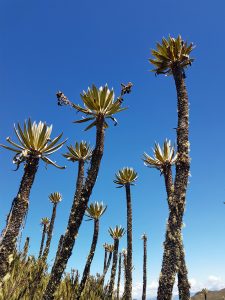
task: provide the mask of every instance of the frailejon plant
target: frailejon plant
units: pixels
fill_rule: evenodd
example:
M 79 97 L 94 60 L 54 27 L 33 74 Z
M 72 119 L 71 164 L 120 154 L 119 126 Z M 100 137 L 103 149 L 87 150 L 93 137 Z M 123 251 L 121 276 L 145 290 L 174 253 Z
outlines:
M 203 288 L 201 292 L 201 293 L 204 297 L 205 300 L 207 300 L 208 290 L 205 288 Z
M 143 239 L 143 283 L 142 296 L 142 300 L 146 300 L 146 296 L 147 280 L 147 235 L 145 234 L 143 234 L 141 238 Z
M 186 202 L 186 193 L 190 166 L 189 149 L 189 109 L 188 96 L 185 81 L 185 69 L 192 64 L 193 60 L 190 56 L 190 54 L 193 49 L 193 45 L 183 41 L 180 35 L 176 38 L 169 37 L 168 39 L 163 38 L 161 44 L 157 42 L 157 50 L 152 50 L 152 54 L 155 58 L 149 60 L 156 68 L 152 71 L 156 74 L 172 75 L 174 79 L 176 87 L 177 95 L 178 124 L 176 129 L 177 135 L 177 149 L 176 172 L 174 184 L 173 203 L 172 209 L 169 216 L 165 243 L 164 244 L 164 251 L 162 267 L 159 282 L 159 284 L 157 300 L 170 300 L 172 296 L 172 292 L 176 274 L 179 269 L 180 261 L 180 253 L 178 240 L 182 241 L 181 233 L 185 206 Z M 184 289 L 187 294 L 182 295 L 183 300 L 189 299 L 189 289 L 188 287 Z
M 87 92 L 84 91 L 81 95 L 82 100 L 84 104 L 84 108 L 73 103 L 61 92 L 57 92 L 58 104 L 61 105 L 70 105 L 76 110 L 85 114 L 86 117 L 74 123 L 80 123 L 92 121 L 90 125 L 85 129 L 87 130 L 93 127 L 96 127 L 96 143 L 92 155 L 89 168 L 87 174 L 87 176 L 83 184 L 81 185 L 79 190 L 76 188 L 74 203 L 78 203 L 75 210 L 71 210 L 66 232 L 60 246 L 59 244 L 60 251 L 57 251 L 58 254 L 55 259 L 46 291 L 42 300 L 53 300 L 55 292 L 60 283 L 61 278 L 66 267 L 68 260 L 71 256 L 75 241 L 77 235 L 85 213 L 88 203 L 90 197 L 97 178 L 104 149 L 104 144 L 105 130 L 108 126 L 107 119 L 111 119 L 115 122 L 114 115 L 126 109 L 121 107 L 123 100 L 123 95 L 130 92 L 132 84 L 128 86 L 122 87 L 121 95 L 115 101 L 114 91 L 109 89 L 107 85 L 98 89 L 93 85 L 91 89 L 89 87 Z
M 153 151 L 154 153 L 154 157 L 149 156 L 147 153 L 144 153 L 144 161 L 145 165 L 149 167 L 158 169 L 164 177 L 167 194 L 168 207 L 170 212 L 173 210 L 173 199 L 174 187 L 172 171 L 172 166 L 176 163 L 177 157 L 174 147 L 171 146 L 171 142 L 166 139 L 161 150 L 160 144 L 155 144 Z M 179 293 L 181 300 L 186 294 L 186 298 L 190 297 L 190 292 L 189 294 L 190 286 L 187 274 L 188 274 L 186 265 L 185 261 L 185 257 L 182 239 L 177 239 L 177 246 L 180 252 L 180 263 L 178 271 L 178 287 Z
M 121 169 L 115 176 L 117 178 L 113 181 L 119 186 L 117 187 L 125 187 L 126 193 L 127 215 L 127 261 L 126 276 L 125 295 L 127 300 L 131 300 L 132 298 L 132 271 L 133 267 L 132 262 L 132 209 L 131 192 L 130 187 L 132 184 L 133 186 L 136 181 L 138 176 L 134 169 L 126 167 L 126 168 Z
M 104 280 L 108 270 L 110 266 L 111 261 L 113 252 L 114 250 L 114 246 L 113 244 L 109 244 L 105 243 L 103 246 L 105 250 L 105 252 L 106 254 L 109 253 L 108 257 L 107 259 L 107 255 L 106 256 L 106 261 L 104 258 L 104 264 L 103 273 L 99 280 L 102 285 L 104 285 Z
M 54 192 L 49 195 L 49 199 L 53 205 L 52 213 L 51 217 L 50 222 L 47 233 L 47 238 L 45 247 L 42 258 L 43 261 L 46 261 L 49 253 L 52 237 L 54 226 L 56 216 L 56 212 L 58 203 L 62 201 L 62 195 L 58 192 Z
M 53 205 L 52 213 L 51 217 L 50 222 L 48 225 L 47 236 L 47 238 L 44 250 L 38 265 L 35 279 L 32 284 L 32 286 L 30 294 L 31 298 L 34 298 L 37 289 L 44 271 L 47 266 L 47 258 L 49 253 L 52 237 L 54 226 L 56 215 L 57 207 L 58 203 L 62 201 L 62 195 L 58 192 L 54 192 L 49 195 L 49 199 Z
M 41 219 L 41 225 L 43 228 L 42 233 L 42 237 L 40 247 L 39 254 L 38 258 L 40 259 L 42 255 L 44 244 L 45 239 L 48 228 L 49 223 L 49 219 L 46 217 L 45 217 Z
M 91 203 L 86 210 L 86 214 L 85 214 L 89 219 L 90 220 L 94 220 L 94 229 L 91 247 L 90 250 L 85 266 L 82 277 L 79 287 L 78 291 L 77 300 L 81 298 L 80 297 L 84 289 L 88 276 L 89 276 L 91 264 L 94 257 L 95 252 L 98 239 L 99 231 L 99 220 L 100 218 L 104 213 L 107 207 L 102 204 L 104 203 L 100 203 L 96 202 L 95 203 Z
M 120 226 L 116 226 L 113 230 L 110 226 L 109 231 L 110 236 L 114 239 L 114 244 L 113 259 L 111 271 L 110 281 L 109 285 L 108 294 L 109 299 L 113 299 L 114 286 L 115 282 L 116 272 L 118 257 L 119 242 L 120 238 L 122 238 L 125 233 L 125 229 Z
M 66 141 L 57 144 L 63 134 L 61 134 L 52 140 L 51 138 L 52 126 L 48 126 L 42 122 L 37 123 L 33 121 L 33 124 L 29 118 L 28 123 L 24 122 L 24 126 L 23 130 L 18 122 L 17 129 L 14 125 L 14 129 L 19 142 L 18 144 L 14 142 L 9 138 L 6 140 L 14 147 L 2 145 L 1 146 L 16 153 L 13 162 L 17 165 L 17 169 L 21 163 L 24 163 L 24 173 L 22 178 L 17 196 L 13 200 L 10 211 L 7 218 L 6 225 L 1 237 L 0 248 L 0 281 L 5 276 L 9 267 L 8 257 L 13 254 L 19 233 L 28 211 L 30 191 L 34 181 L 40 159 L 44 161 L 46 164 L 50 164 L 61 169 L 65 168 L 59 166 L 49 158 L 50 155 L 60 149 Z

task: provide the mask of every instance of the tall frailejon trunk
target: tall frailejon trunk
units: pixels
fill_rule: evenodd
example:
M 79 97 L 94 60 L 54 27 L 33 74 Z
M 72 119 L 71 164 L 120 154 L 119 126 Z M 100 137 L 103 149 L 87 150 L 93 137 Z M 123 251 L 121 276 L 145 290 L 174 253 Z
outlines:
M 127 258 L 127 254 L 124 250 L 123 252 L 123 262 L 124 276 L 124 290 L 122 298 L 123 300 L 125 296 L 125 292 L 126 280 L 126 272 Z
M 147 279 L 147 236 L 144 236 L 143 239 L 143 253 L 144 251 L 143 258 L 143 285 L 142 296 L 142 300 L 146 300 L 146 295 Z
M 178 272 L 180 264 L 180 252 L 179 247 L 182 243 L 182 238 L 181 234 L 183 217 L 185 206 L 186 192 L 188 180 L 190 164 L 189 159 L 189 141 L 188 137 L 189 129 L 189 118 L 188 97 L 184 80 L 184 76 L 182 68 L 180 66 L 176 66 L 172 69 L 177 91 L 178 105 L 178 116 L 177 139 L 177 150 L 178 156 L 176 164 L 176 171 L 174 187 L 174 193 L 167 226 L 166 239 L 164 245 L 164 251 L 162 268 L 159 283 L 157 300 L 171 300 L 176 273 Z
M 44 244 L 46 232 L 46 224 L 44 224 L 42 234 L 41 244 L 40 247 L 38 259 L 40 259 L 42 255 Z
M 38 268 L 38 269 L 36 273 L 35 279 L 32 285 L 31 284 L 31 289 L 30 294 L 31 298 L 34 298 L 35 293 L 41 280 L 44 270 L 47 266 L 46 263 L 50 248 L 51 240 L 52 240 L 52 236 L 56 214 L 57 204 L 59 203 L 54 203 L 53 206 L 52 214 L 50 222 L 47 233 L 47 239 L 44 251 L 42 257 L 39 253 L 39 259 L 42 259 L 39 261 Z
M 54 294 L 56 290 L 59 285 L 61 278 L 66 267 L 68 260 L 71 256 L 76 237 L 83 219 L 88 203 L 90 197 L 94 186 L 96 181 L 99 170 L 104 148 L 104 137 L 105 133 L 104 124 L 104 117 L 100 116 L 97 121 L 96 144 L 92 156 L 90 168 L 88 171 L 87 177 L 85 183 L 76 189 L 75 198 L 74 204 L 71 210 L 69 219 L 67 229 L 64 236 L 62 245 L 60 245 L 61 249 L 60 253 L 56 258 L 52 269 L 48 285 L 45 292 L 43 296 L 43 300 L 50 300 L 54 299 Z
M 179 267 L 177 275 L 178 275 L 178 285 L 179 299 L 185 300 L 189 300 L 190 298 L 190 285 L 188 281 L 188 273 L 186 265 L 185 258 L 184 248 L 182 240 L 182 235 L 178 241 L 177 240 L 178 245 L 180 258 L 179 259 Z M 171 166 L 167 166 L 164 171 L 163 173 L 164 175 L 165 183 L 167 194 L 169 210 L 173 209 L 172 208 L 173 202 L 172 204 L 173 198 L 174 187 L 173 183 L 172 172 Z
M 99 283 L 100 281 L 100 284 L 104 285 L 104 281 L 106 274 L 107 273 L 111 262 L 112 256 L 112 252 L 110 252 L 108 258 L 107 262 L 102 275 L 100 278 Z
M 118 275 L 117 290 L 117 300 L 119 300 L 120 296 L 119 297 L 120 291 L 120 286 L 121 272 L 121 253 L 119 253 L 119 260 L 118 271 Z
M 127 184 L 126 187 L 126 192 L 127 212 L 127 266 L 126 271 L 125 298 L 127 300 L 131 300 L 132 298 L 132 267 L 133 269 L 132 262 L 132 206 L 131 201 L 130 184 Z
M 180 265 L 178 273 L 178 283 L 179 299 L 189 300 L 191 296 L 190 293 L 190 288 L 191 288 L 190 284 L 188 280 L 188 273 L 185 261 L 185 255 L 184 251 L 183 242 L 180 246 Z
M 106 269 L 107 259 L 107 250 L 105 249 L 104 255 L 104 259 L 103 272 L 104 274 L 105 267 Z
M 50 247 L 51 242 L 52 238 L 53 231 L 55 219 L 56 218 L 56 214 L 57 204 L 59 203 L 54 203 L 53 206 L 52 214 L 49 226 L 47 233 L 47 239 L 45 247 L 43 254 L 42 260 L 45 261 L 46 261 L 49 253 Z
M 19 234 L 22 225 L 28 211 L 29 197 L 32 185 L 34 181 L 38 166 L 39 159 L 37 158 L 31 157 L 27 159 L 24 169 L 24 174 L 22 178 L 17 196 L 14 199 L 12 204 L 11 211 L 8 216 L 7 220 L 7 224 L 0 244 L 0 279 L 1 281 L 8 271 L 9 267 L 9 263 L 8 259 L 10 255 L 12 255 L 15 249 L 16 245 L 17 238 Z
M 114 241 L 114 245 L 113 260 L 112 264 L 110 280 L 108 294 L 109 299 L 114 299 L 112 298 L 113 296 L 114 286 L 115 282 L 116 272 L 118 256 L 119 240 L 120 239 L 115 239 Z
M 91 246 L 90 250 L 86 263 L 83 273 L 82 279 L 79 286 L 77 300 L 80 299 L 82 293 L 85 287 L 86 282 L 89 275 L 90 271 L 91 264 L 93 259 L 96 247 L 98 239 L 99 229 L 99 219 L 95 219 L 97 220 L 94 220 L 94 232 Z

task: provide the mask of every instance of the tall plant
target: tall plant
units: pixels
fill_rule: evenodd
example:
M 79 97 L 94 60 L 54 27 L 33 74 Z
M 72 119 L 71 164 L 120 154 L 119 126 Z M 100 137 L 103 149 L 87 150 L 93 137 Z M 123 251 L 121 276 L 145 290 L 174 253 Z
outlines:
M 144 161 L 145 165 L 149 167 L 158 169 L 162 175 L 163 173 L 167 194 L 167 200 L 170 214 L 173 210 L 173 204 L 174 206 L 173 200 L 174 186 L 172 170 L 172 166 L 176 163 L 177 157 L 174 147 L 172 147 L 171 142 L 165 139 L 162 149 L 159 144 L 155 144 L 154 151 L 154 156 L 152 157 L 145 153 L 144 154 Z M 179 260 L 179 268 L 177 273 L 178 277 L 178 285 L 179 295 L 181 299 L 190 299 L 190 285 L 188 281 L 188 274 L 185 260 L 185 256 L 183 246 L 182 239 L 177 239 L 177 246 L 179 250 L 180 259 Z
M 111 271 L 110 281 L 109 285 L 108 294 L 109 299 L 113 299 L 114 286 L 115 282 L 116 272 L 118 257 L 119 241 L 125 233 L 125 232 L 124 228 L 117 226 L 113 229 L 110 226 L 109 231 L 110 236 L 114 239 L 114 244 L 113 259 Z
M 175 280 L 175 276 L 179 268 L 180 262 L 180 255 L 179 246 L 182 242 L 181 232 L 182 228 L 183 217 L 186 201 L 186 193 L 190 166 L 189 151 L 189 109 L 188 96 L 185 81 L 185 68 L 192 64 L 193 60 L 190 56 L 190 54 L 193 49 L 193 44 L 188 45 L 188 43 L 183 41 L 180 35 L 176 38 L 169 37 L 168 39 L 162 38 L 162 44 L 157 43 L 157 50 L 152 50 L 152 55 L 155 57 L 149 61 L 156 67 L 153 71 L 157 74 L 164 74 L 173 76 L 175 82 L 177 93 L 178 124 L 176 129 L 177 135 L 177 151 L 176 172 L 174 184 L 174 190 L 171 203 L 172 203 L 172 208 L 169 215 L 166 238 L 164 245 L 164 252 L 160 280 L 159 278 L 158 300 L 170 300 L 172 296 L 172 292 Z M 183 295 L 183 299 L 189 299 L 189 290 L 187 295 Z
M 125 295 L 127 300 L 131 300 L 132 298 L 132 267 L 133 269 L 132 260 L 132 206 L 131 195 L 130 186 L 134 184 L 137 179 L 137 174 L 134 170 L 133 168 L 122 168 L 116 175 L 116 180 L 114 180 L 114 184 L 115 183 L 120 187 L 125 187 L 126 193 L 127 215 L 127 263 L 126 274 Z
M 0 145 L 3 147 L 16 153 L 13 162 L 17 165 L 17 169 L 21 163 L 25 163 L 24 169 L 24 173 L 22 178 L 17 196 L 13 200 L 10 211 L 7 218 L 6 225 L 1 237 L 0 248 L 0 279 L 1 281 L 8 271 L 9 265 L 9 256 L 13 254 L 16 244 L 17 238 L 28 211 L 30 191 L 34 181 L 40 159 L 44 161 L 47 164 L 51 164 L 60 169 L 64 169 L 64 167 L 59 167 L 56 163 L 49 159 L 49 155 L 50 155 L 62 147 L 65 141 L 58 144 L 57 143 L 63 135 L 61 134 L 52 140 L 51 138 L 52 126 L 48 126 L 44 123 L 40 122 L 37 124 L 29 119 L 27 123 L 25 121 L 23 130 L 18 122 L 17 129 L 14 125 L 14 129 L 19 142 L 18 144 L 14 142 L 8 137 L 7 140 L 12 146 Z
M 201 293 L 204 297 L 204 300 L 207 300 L 208 290 L 205 288 L 203 288 L 201 292 Z
M 94 229 L 91 247 L 90 250 L 85 266 L 82 277 L 79 287 L 78 291 L 77 300 L 80 299 L 82 293 L 85 287 L 86 282 L 88 278 L 90 271 L 91 264 L 94 257 L 95 252 L 98 239 L 99 231 L 99 220 L 100 218 L 104 213 L 107 207 L 102 204 L 104 203 L 100 203 L 96 202 L 95 203 L 91 203 L 87 209 L 86 210 L 86 215 L 89 219 L 90 220 L 94 220 Z
M 104 284 L 104 280 L 110 266 L 111 261 L 112 259 L 112 255 L 114 251 L 114 245 L 112 244 L 104 244 L 104 246 L 106 253 L 109 253 L 108 257 L 106 261 L 106 265 L 105 263 L 104 266 L 102 277 L 101 275 L 99 282 L 100 280 L 100 284 L 101 282 L 103 286 Z
M 39 254 L 38 258 L 40 259 L 42 255 L 44 244 L 45 239 L 49 223 L 49 219 L 46 217 L 44 218 L 42 218 L 41 221 L 41 225 L 43 228 L 42 233 L 42 237 L 40 247 Z
M 86 117 L 74 123 L 80 123 L 92 121 L 90 125 L 86 127 L 85 131 L 96 126 L 96 143 L 92 155 L 90 165 L 85 182 L 81 185 L 80 190 L 76 189 L 74 203 L 75 209 L 72 208 L 69 219 L 66 232 L 63 239 L 62 245 L 58 245 L 61 249 L 58 256 L 56 258 L 51 272 L 50 279 L 43 297 L 44 300 L 50 300 L 54 298 L 54 294 L 60 282 L 63 273 L 66 267 L 69 257 L 71 256 L 75 241 L 75 237 L 77 236 L 85 211 L 99 172 L 100 165 L 104 150 L 104 144 L 105 130 L 108 126 L 107 119 L 111 119 L 115 122 L 114 114 L 115 114 L 124 110 L 121 106 L 123 100 L 122 95 L 130 92 L 131 86 L 122 87 L 121 96 L 114 100 L 114 91 L 109 89 L 107 85 L 98 89 L 93 84 L 92 89 L 88 88 L 88 91 L 80 95 L 84 104 L 83 108 L 80 106 L 73 103 L 61 92 L 57 92 L 58 102 L 61 105 L 69 105 L 78 111 L 84 113 Z
M 60 201 L 61 203 L 62 197 L 62 195 L 58 192 L 54 192 L 49 195 L 49 199 L 53 205 L 52 213 L 50 222 L 47 233 L 47 238 L 45 248 L 44 250 L 42 259 L 45 261 L 46 261 L 49 253 L 52 237 L 54 226 L 56 215 L 57 206 Z

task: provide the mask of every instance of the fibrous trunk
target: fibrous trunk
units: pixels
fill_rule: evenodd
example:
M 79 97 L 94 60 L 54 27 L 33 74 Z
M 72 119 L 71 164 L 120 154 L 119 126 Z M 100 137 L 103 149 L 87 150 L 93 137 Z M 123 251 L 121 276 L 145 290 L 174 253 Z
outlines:
M 83 291 L 87 280 L 89 275 L 90 271 L 91 264 L 93 259 L 96 247 L 98 239 L 99 227 L 99 221 L 97 218 L 94 222 L 94 232 L 91 246 L 90 250 L 86 263 L 83 273 L 82 279 L 79 286 L 77 300 L 80 299 L 81 295 Z
M 41 244 L 40 247 L 38 259 L 40 259 L 42 255 L 44 244 L 46 232 L 46 224 L 44 224 L 42 234 Z
M 47 239 L 45 247 L 43 254 L 42 260 L 46 262 L 46 261 L 49 253 L 51 241 L 52 240 L 52 236 L 54 225 L 55 220 L 56 216 L 57 203 L 54 203 L 53 206 L 52 214 L 49 226 L 47 233 Z
M 185 260 L 184 245 L 183 247 L 182 235 L 179 240 L 178 238 L 177 244 L 179 251 L 179 257 L 180 255 L 179 262 L 179 268 L 177 273 L 178 279 L 178 285 L 179 299 L 185 300 L 189 300 L 190 298 L 190 285 L 188 281 L 188 273 Z M 169 210 L 171 211 L 173 203 L 173 195 L 174 189 L 171 166 L 170 165 L 165 168 L 165 169 L 163 173 L 164 174 L 166 190 L 167 191 L 167 195 Z
M 46 263 L 50 248 L 50 247 L 52 236 L 56 215 L 57 203 L 54 203 L 53 206 L 52 214 L 50 222 L 47 233 L 47 239 L 44 251 L 42 257 L 41 254 L 41 248 L 40 251 L 39 257 L 40 261 L 38 262 L 37 269 L 35 279 L 33 282 L 33 284 L 31 286 L 31 290 L 30 294 L 33 298 L 38 287 L 42 277 L 42 275 L 44 271 L 47 266 Z
M 120 289 L 120 285 L 121 271 L 121 252 L 119 255 L 119 260 L 118 271 L 118 275 L 117 290 L 117 300 L 119 300 Z
M 118 256 L 119 240 L 117 239 L 114 240 L 114 245 L 113 260 L 112 264 L 110 280 L 108 294 L 109 299 L 112 299 L 113 295 L 115 281 L 116 273 L 117 264 Z
M 100 278 L 99 283 L 100 281 L 100 284 L 104 285 L 104 281 L 105 277 L 110 265 L 112 257 L 112 252 L 110 252 L 108 258 L 107 262 L 102 275 Z
M 171 202 L 171 208 L 168 221 L 166 235 L 166 239 L 164 245 L 164 250 L 163 261 L 159 283 L 157 300 L 171 300 L 175 278 L 180 266 L 180 251 L 179 247 L 182 243 L 182 237 L 181 233 L 182 227 L 183 217 L 185 206 L 186 192 L 190 165 L 189 160 L 189 138 L 188 140 L 189 124 L 188 97 L 184 80 L 184 76 L 182 68 L 179 66 L 175 66 L 172 71 L 175 80 L 178 102 L 178 115 L 177 138 L 177 152 L 178 156 L 176 164 L 176 173 L 175 177 L 173 198 Z
M 50 300 L 54 299 L 54 294 L 60 282 L 62 276 L 72 252 L 75 241 L 77 235 L 85 213 L 88 203 L 90 197 L 97 178 L 98 173 L 103 153 L 104 145 L 104 117 L 100 116 L 97 121 L 96 145 L 92 155 L 91 164 L 90 168 L 88 171 L 87 178 L 84 184 L 79 185 L 76 189 L 73 205 L 71 210 L 66 232 L 65 232 L 62 245 L 58 245 L 61 249 L 55 260 L 47 287 L 42 300 Z
M 124 276 L 124 287 L 123 298 L 122 296 L 123 300 L 125 296 L 125 292 L 126 280 L 126 275 L 127 261 L 127 254 L 125 250 L 123 253 L 123 262 Z
M 126 186 L 126 190 L 127 210 L 127 262 L 125 288 L 125 299 L 127 300 L 131 300 L 132 298 L 132 206 L 131 201 L 130 184 L 127 184 Z
M 26 162 L 24 169 L 24 174 L 22 178 L 17 196 L 14 198 L 9 215 L 8 215 L 6 227 L 4 230 L 0 244 L 0 281 L 5 276 L 9 269 L 9 258 L 14 252 L 16 246 L 17 238 L 28 211 L 29 197 L 32 185 L 34 181 L 38 166 L 39 158 L 29 157 Z
M 143 285 L 142 296 L 142 300 L 146 300 L 146 295 L 147 279 L 147 239 L 144 235 L 143 242 L 143 248 L 144 252 L 143 257 Z
M 107 261 L 107 251 L 105 248 L 104 259 L 103 272 L 103 274 L 106 267 Z

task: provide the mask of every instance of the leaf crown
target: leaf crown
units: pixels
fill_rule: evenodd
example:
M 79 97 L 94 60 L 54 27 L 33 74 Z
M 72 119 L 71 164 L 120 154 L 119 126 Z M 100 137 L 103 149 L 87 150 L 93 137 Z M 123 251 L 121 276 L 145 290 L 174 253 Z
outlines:
M 71 146 L 67 146 L 68 152 L 62 155 L 68 160 L 73 162 L 80 161 L 80 160 L 87 161 L 91 159 L 92 153 L 93 150 L 87 142 L 81 141 L 80 143 L 76 142 L 75 145 L 76 146 L 69 145 Z
M 110 227 L 108 231 L 110 235 L 114 240 L 116 239 L 120 239 L 125 233 L 125 229 L 120 226 L 117 225 L 113 230 L 111 227 Z
M 116 179 L 113 182 L 120 186 L 118 187 L 124 187 L 122 186 L 129 184 L 133 186 L 138 177 L 137 172 L 132 168 L 126 167 L 120 170 L 119 170 L 117 174 L 115 174 Z
M 1 144 L 0 146 L 4 147 L 4 148 L 17 153 L 14 158 L 13 162 L 19 166 L 20 162 L 26 161 L 27 158 L 31 156 L 33 157 L 42 159 L 46 164 L 50 164 L 60 169 L 64 169 L 65 167 L 58 166 L 55 162 L 48 158 L 48 156 L 60 149 L 66 141 L 66 140 L 58 144 L 56 143 L 62 138 L 62 133 L 58 136 L 52 140 L 50 138 L 52 130 L 52 125 L 48 126 L 44 123 L 40 121 L 38 124 L 35 121 L 32 123 L 29 117 L 27 124 L 25 120 L 23 130 L 18 122 L 17 127 L 14 124 L 14 130 L 18 139 L 19 145 L 11 140 L 10 137 L 6 138 L 7 142 L 8 142 L 15 147 L 6 146 Z
M 144 153 L 144 157 L 143 159 L 144 163 L 146 166 L 159 169 L 161 171 L 163 171 L 164 167 L 171 166 L 176 163 L 177 157 L 177 155 L 173 146 L 171 146 L 171 141 L 166 139 L 164 142 L 162 149 L 161 148 L 159 144 L 155 143 L 155 146 L 153 150 L 154 156 L 154 157 L 149 156 L 147 153 Z
M 49 196 L 50 201 L 54 204 L 56 204 L 60 202 L 61 202 L 62 198 L 62 195 L 58 192 L 53 192 L 55 193 L 51 193 Z
M 96 202 L 92 203 L 87 207 L 85 215 L 89 218 L 92 219 L 97 220 L 103 215 L 107 208 L 107 206 L 104 206 L 103 202 L 99 203 L 100 202 Z
M 168 39 L 163 38 L 161 44 L 157 42 L 157 50 L 152 50 L 151 52 L 154 58 L 155 59 L 149 59 L 149 62 L 157 68 L 151 70 L 157 74 L 164 74 L 171 75 L 173 72 L 173 68 L 177 66 L 181 67 L 182 69 L 186 68 L 191 65 L 194 60 L 193 58 L 190 58 L 190 54 L 194 47 L 193 43 L 189 44 L 183 41 L 180 35 L 177 36 L 179 37 L 175 38 L 169 36 Z

